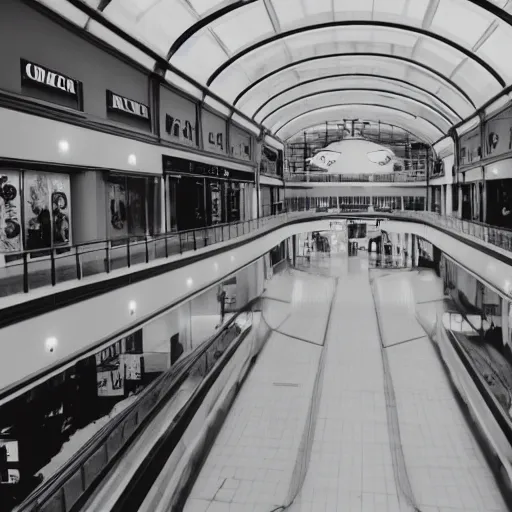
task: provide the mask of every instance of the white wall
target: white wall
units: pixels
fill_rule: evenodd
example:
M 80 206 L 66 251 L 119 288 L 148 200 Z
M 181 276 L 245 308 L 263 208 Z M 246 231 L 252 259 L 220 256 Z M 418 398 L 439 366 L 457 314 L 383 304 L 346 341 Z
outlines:
M 105 294 L 19 323 L 0 330 L 0 344 L 2 351 L 0 362 L 0 389 L 10 385 L 57 363 L 63 359 L 118 333 L 126 333 L 127 328 L 172 304 L 207 286 L 211 285 L 228 274 L 242 267 L 265 253 L 291 235 L 307 230 L 324 230 L 328 228 L 328 221 L 315 221 L 309 223 L 286 226 L 241 247 L 195 263 L 183 268 Z M 52 354 L 46 350 L 45 342 L 48 337 L 55 337 L 59 342 Z M 137 305 L 136 315 L 130 315 L 128 304 L 133 300 Z
M 129 171 L 158 175 L 162 175 L 162 154 L 191 159 L 191 153 L 186 150 L 171 149 L 153 144 L 145 143 L 92 130 L 44 118 L 7 109 L 0 108 L 0 155 L 5 158 L 28 160 Z M 193 159 L 200 162 L 227 166 L 232 169 L 246 171 L 254 171 L 254 164 L 241 164 L 220 158 L 194 154 Z M 59 141 L 67 141 L 69 149 L 65 154 L 59 151 Z M 136 155 L 136 165 L 129 164 L 129 155 Z

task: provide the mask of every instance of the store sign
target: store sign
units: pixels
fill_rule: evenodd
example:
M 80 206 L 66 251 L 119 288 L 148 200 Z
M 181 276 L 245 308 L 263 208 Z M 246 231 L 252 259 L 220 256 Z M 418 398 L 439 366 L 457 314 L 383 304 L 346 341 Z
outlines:
M 147 120 L 150 120 L 150 114 L 149 107 L 143 104 L 116 94 L 111 91 L 107 90 L 107 106 L 108 110 L 120 112 L 133 116 Z
M 202 125 L 204 149 L 210 151 L 221 153 L 225 153 L 226 151 L 225 145 L 226 137 L 226 121 L 222 118 L 215 115 L 207 110 L 203 110 L 202 115 Z
M 500 113 L 486 122 L 484 131 L 485 135 L 485 155 L 491 157 L 498 156 L 512 151 L 512 108 L 508 108 L 508 109 Z
M 251 160 L 251 136 L 234 126 L 233 125 L 230 134 L 231 154 L 233 157 L 238 159 L 247 161 Z
M 81 82 L 56 72 L 44 67 L 25 60 L 21 58 L 21 63 L 22 83 L 35 83 L 74 96 L 78 96 L 81 86 Z
M 163 167 L 163 172 L 182 174 L 189 174 L 222 179 L 231 179 L 241 181 L 250 182 L 254 182 L 254 172 L 249 172 L 230 169 L 223 167 L 210 165 L 191 161 L 166 155 L 162 155 Z
M 477 161 L 481 159 L 480 129 L 481 128 L 477 127 L 472 130 L 466 134 L 461 137 L 460 142 L 460 161 L 461 165 L 466 165 Z
M 183 121 L 168 114 L 166 114 L 165 126 L 165 130 L 171 137 L 183 142 L 188 141 L 186 142 L 193 143 L 194 141 L 194 134 L 195 130 L 193 127 L 191 122 L 187 120 Z

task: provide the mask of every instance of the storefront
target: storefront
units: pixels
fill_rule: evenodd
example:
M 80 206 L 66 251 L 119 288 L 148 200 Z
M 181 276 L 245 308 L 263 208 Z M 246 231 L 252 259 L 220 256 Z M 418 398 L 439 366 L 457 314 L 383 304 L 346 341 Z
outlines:
M 131 236 L 138 236 L 153 235 L 159 233 L 161 229 L 160 222 L 160 178 L 137 175 L 129 175 L 114 173 L 108 173 L 106 183 L 106 191 L 108 208 L 107 215 L 107 236 L 111 239 L 121 238 Z
M 0 253 L 7 253 L 25 250 L 35 251 L 53 247 L 65 247 L 71 243 L 71 205 L 70 178 L 69 174 L 27 170 L 6 170 L 0 170 Z M 30 256 L 35 257 L 44 253 L 35 252 Z
M 254 182 L 254 172 L 236 170 L 163 155 L 163 168 L 166 180 L 167 226 L 168 231 L 183 230 L 239 221 L 245 219 L 247 209 L 245 203 L 247 196 L 244 192 L 246 187 Z

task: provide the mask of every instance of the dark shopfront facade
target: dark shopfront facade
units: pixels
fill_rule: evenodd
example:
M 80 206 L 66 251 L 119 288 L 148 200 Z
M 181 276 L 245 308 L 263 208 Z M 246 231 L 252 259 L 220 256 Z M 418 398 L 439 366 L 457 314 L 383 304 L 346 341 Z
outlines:
M 245 209 L 243 189 L 249 184 L 254 183 L 255 176 L 253 172 L 240 171 L 226 168 L 163 155 L 163 168 L 166 184 L 166 202 L 167 210 L 166 215 L 167 231 L 185 230 L 244 220 L 244 213 Z

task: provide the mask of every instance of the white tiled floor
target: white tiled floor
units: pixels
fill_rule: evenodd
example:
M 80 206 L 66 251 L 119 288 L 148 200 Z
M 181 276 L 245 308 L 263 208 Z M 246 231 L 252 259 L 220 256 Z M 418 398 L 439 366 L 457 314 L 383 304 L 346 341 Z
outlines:
M 279 277 L 267 294 L 284 302 L 273 301 L 270 323 L 281 331 L 272 336 L 241 392 L 201 472 L 186 507 L 186 512 L 269 512 L 285 502 L 311 395 L 321 349 L 311 343 L 321 343 L 325 332 L 331 279 L 294 272 Z M 302 488 L 289 510 L 293 512 L 406 512 L 413 510 L 398 489 L 391 451 L 380 341 L 365 255 L 353 258 L 332 257 L 329 264 L 322 260 L 322 274 L 329 265 L 331 274 L 339 278 L 326 339 L 326 355 L 317 420 L 308 471 Z M 395 392 L 404 459 L 414 496 L 421 512 L 502 511 L 506 509 L 490 471 L 459 409 L 437 356 L 414 318 L 414 295 L 405 281 L 408 273 L 396 274 L 377 293 L 384 320 L 382 325 L 385 344 L 404 343 L 387 349 Z M 303 342 L 286 334 L 310 341 Z

